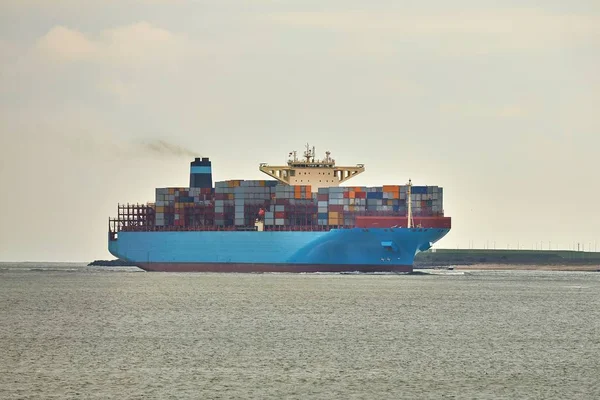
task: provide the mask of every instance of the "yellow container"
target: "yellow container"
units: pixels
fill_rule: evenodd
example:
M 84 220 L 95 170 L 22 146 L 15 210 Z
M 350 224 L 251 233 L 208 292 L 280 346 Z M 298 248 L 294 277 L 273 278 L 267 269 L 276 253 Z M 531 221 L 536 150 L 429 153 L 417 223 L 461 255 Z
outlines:
M 329 212 L 329 219 L 337 219 L 338 217 L 338 212 Z

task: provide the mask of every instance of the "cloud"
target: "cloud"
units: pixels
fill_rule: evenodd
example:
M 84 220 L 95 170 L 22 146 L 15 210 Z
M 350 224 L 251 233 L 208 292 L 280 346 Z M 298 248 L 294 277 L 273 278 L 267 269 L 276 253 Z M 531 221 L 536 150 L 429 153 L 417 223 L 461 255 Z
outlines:
M 172 57 L 184 55 L 188 44 L 187 38 L 182 35 L 177 35 L 165 29 L 157 28 L 146 22 L 142 22 L 131 25 L 110 30 L 103 32 L 100 44 L 104 57 L 108 58 L 111 62 L 128 64 L 128 65 L 151 61 L 155 62 L 160 61 L 169 61 Z
M 515 9 L 480 12 L 462 12 L 433 15 L 409 15 L 397 12 L 312 12 L 272 13 L 267 18 L 272 22 L 283 25 L 325 30 L 364 37 L 364 35 L 376 35 L 381 41 L 400 39 L 435 39 L 460 49 L 476 50 L 550 48 L 568 45 L 580 41 L 590 41 L 597 44 L 600 42 L 600 16 L 590 15 L 556 15 L 533 9 Z
M 37 46 L 38 50 L 43 54 L 48 56 L 56 60 L 67 61 L 77 61 L 94 59 L 99 56 L 99 49 L 97 45 L 88 39 L 85 35 L 81 33 L 62 26 L 57 26 L 52 29 L 38 41 Z
M 36 48 L 41 54 L 53 60 L 72 62 L 79 61 L 102 63 L 120 66 L 136 66 L 150 62 L 163 64 L 173 62 L 178 56 L 184 56 L 189 48 L 189 41 L 185 35 L 179 35 L 153 25 L 147 22 L 139 22 L 133 24 L 106 30 L 95 37 L 63 26 L 56 26 L 37 41 Z

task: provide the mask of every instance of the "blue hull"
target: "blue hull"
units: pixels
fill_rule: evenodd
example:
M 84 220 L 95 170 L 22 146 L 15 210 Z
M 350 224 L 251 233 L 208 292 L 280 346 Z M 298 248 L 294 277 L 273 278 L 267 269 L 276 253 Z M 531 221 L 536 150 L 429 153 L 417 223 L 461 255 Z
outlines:
M 119 232 L 116 240 L 109 240 L 109 251 L 114 257 L 134 263 L 143 269 L 150 271 L 278 272 L 357 271 L 411 271 L 415 255 L 420 251 L 424 251 L 448 233 L 449 229 L 431 228 L 410 229 L 406 228 L 368 228 L 336 229 L 324 232 L 269 231 L 262 232 L 208 231 L 136 232 Z

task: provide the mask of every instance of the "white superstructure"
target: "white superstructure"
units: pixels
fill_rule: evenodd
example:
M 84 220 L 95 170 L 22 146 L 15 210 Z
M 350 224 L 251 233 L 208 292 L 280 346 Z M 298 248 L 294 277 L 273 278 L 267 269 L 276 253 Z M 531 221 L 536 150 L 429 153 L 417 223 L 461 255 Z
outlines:
M 355 176 L 365 171 L 364 164 L 359 164 L 351 167 L 335 165 L 335 160 L 330 157 L 331 152 L 327 151 L 324 158 L 321 160 L 315 158 L 315 147 L 311 149 L 307 143 L 302 159 L 298 159 L 296 151 L 290 152 L 288 162 L 286 166 L 274 166 L 262 163 L 259 168 L 262 172 L 272 177 L 285 184 L 292 185 L 311 185 L 311 190 L 315 193 L 319 188 L 326 187 L 335 187 Z

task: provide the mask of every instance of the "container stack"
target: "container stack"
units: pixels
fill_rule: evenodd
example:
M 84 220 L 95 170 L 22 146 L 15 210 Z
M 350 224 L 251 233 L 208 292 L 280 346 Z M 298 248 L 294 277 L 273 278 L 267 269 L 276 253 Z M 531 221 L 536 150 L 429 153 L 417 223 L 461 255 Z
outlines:
M 189 196 L 188 188 L 177 188 L 174 187 L 170 188 L 156 188 L 156 210 L 155 225 L 159 227 L 166 226 L 173 226 L 171 225 L 179 226 L 179 217 L 176 216 L 180 207 L 176 205 L 182 200 L 187 200 Z
M 241 180 L 230 180 L 228 181 L 215 182 L 215 225 L 220 226 L 229 226 L 233 225 L 234 213 L 234 192 L 235 188 L 240 186 Z
M 317 195 L 318 224 L 324 226 L 353 226 L 357 215 L 390 216 L 407 216 L 408 210 L 407 203 L 408 187 L 400 185 L 386 185 L 377 187 L 340 187 L 320 188 Z M 435 186 L 424 187 L 412 186 L 412 211 L 414 216 L 443 216 L 443 197 L 442 188 Z
M 249 180 L 241 182 L 239 186 L 234 188 L 234 203 L 235 209 L 234 224 L 237 226 L 242 226 L 253 227 L 261 208 L 264 209 L 270 204 L 271 198 L 271 190 L 273 185 L 273 181 L 257 180 Z
M 274 226 L 272 225 L 283 226 L 285 223 L 285 204 L 273 204 L 267 212 L 266 210 L 264 223 L 268 226 Z
M 271 192 L 272 203 L 265 215 L 265 226 L 285 226 L 312 225 L 316 209 L 310 185 L 300 185 L 292 186 L 277 184 Z
M 174 225 L 182 227 L 186 226 L 186 216 L 189 212 L 188 210 L 194 206 L 194 196 L 190 194 L 189 188 L 175 188 L 174 193 Z
M 271 200 L 272 188 L 276 185 L 276 181 L 256 180 L 236 180 L 230 181 L 216 182 L 215 193 L 215 223 L 220 226 L 253 226 L 260 209 L 268 206 Z
M 323 226 L 328 225 L 328 215 L 329 209 L 328 211 L 329 203 L 329 188 L 319 188 L 317 195 L 317 207 L 318 225 Z
M 199 214 L 197 209 L 204 211 L 208 207 L 212 207 L 212 188 L 185 188 L 173 187 L 171 188 L 156 188 L 156 211 L 155 224 L 157 227 L 172 226 L 188 226 L 194 224 L 194 220 L 187 217 Z
M 357 214 L 365 213 L 367 209 L 367 204 L 368 188 L 364 187 L 334 187 L 330 188 L 320 188 L 317 195 L 318 217 L 318 225 L 350 226 L 354 223 L 354 219 Z
M 169 196 L 168 189 L 164 188 L 155 188 L 155 225 L 161 227 L 167 225 L 166 218 L 165 214 L 169 214 L 168 208 L 168 204 Z
M 407 210 L 406 205 L 407 187 L 398 185 L 385 185 L 381 187 L 377 187 L 367 188 L 367 209 L 371 215 L 406 215 Z
M 288 186 L 265 180 L 230 180 L 215 183 L 214 195 L 212 188 L 156 188 L 156 227 L 169 226 L 190 227 L 202 225 L 253 227 L 261 209 L 265 211 L 264 216 L 265 226 L 299 228 L 317 225 L 322 226 L 355 226 L 357 216 L 406 217 L 408 211 L 407 200 L 409 187 L 400 185 L 387 185 L 376 187 L 338 187 L 320 188 L 314 195 L 308 185 Z M 443 188 L 436 186 L 412 186 L 411 191 L 412 212 L 414 217 L 443 217 Z
M 412 203 L 412 211 L 414 216 L 443 216 L 443 188 L 436 186 L 413 186 L 411 191 Z
M 293 227 L 305 227 L 317 225 L 317 195 L 311 192 L 311 186 L 301 185 L 303 186 L 295 186 L 294 193 L 294 199 L 289 200 L 289 205 L 286 206 L 286 225 L 289 225 Z

